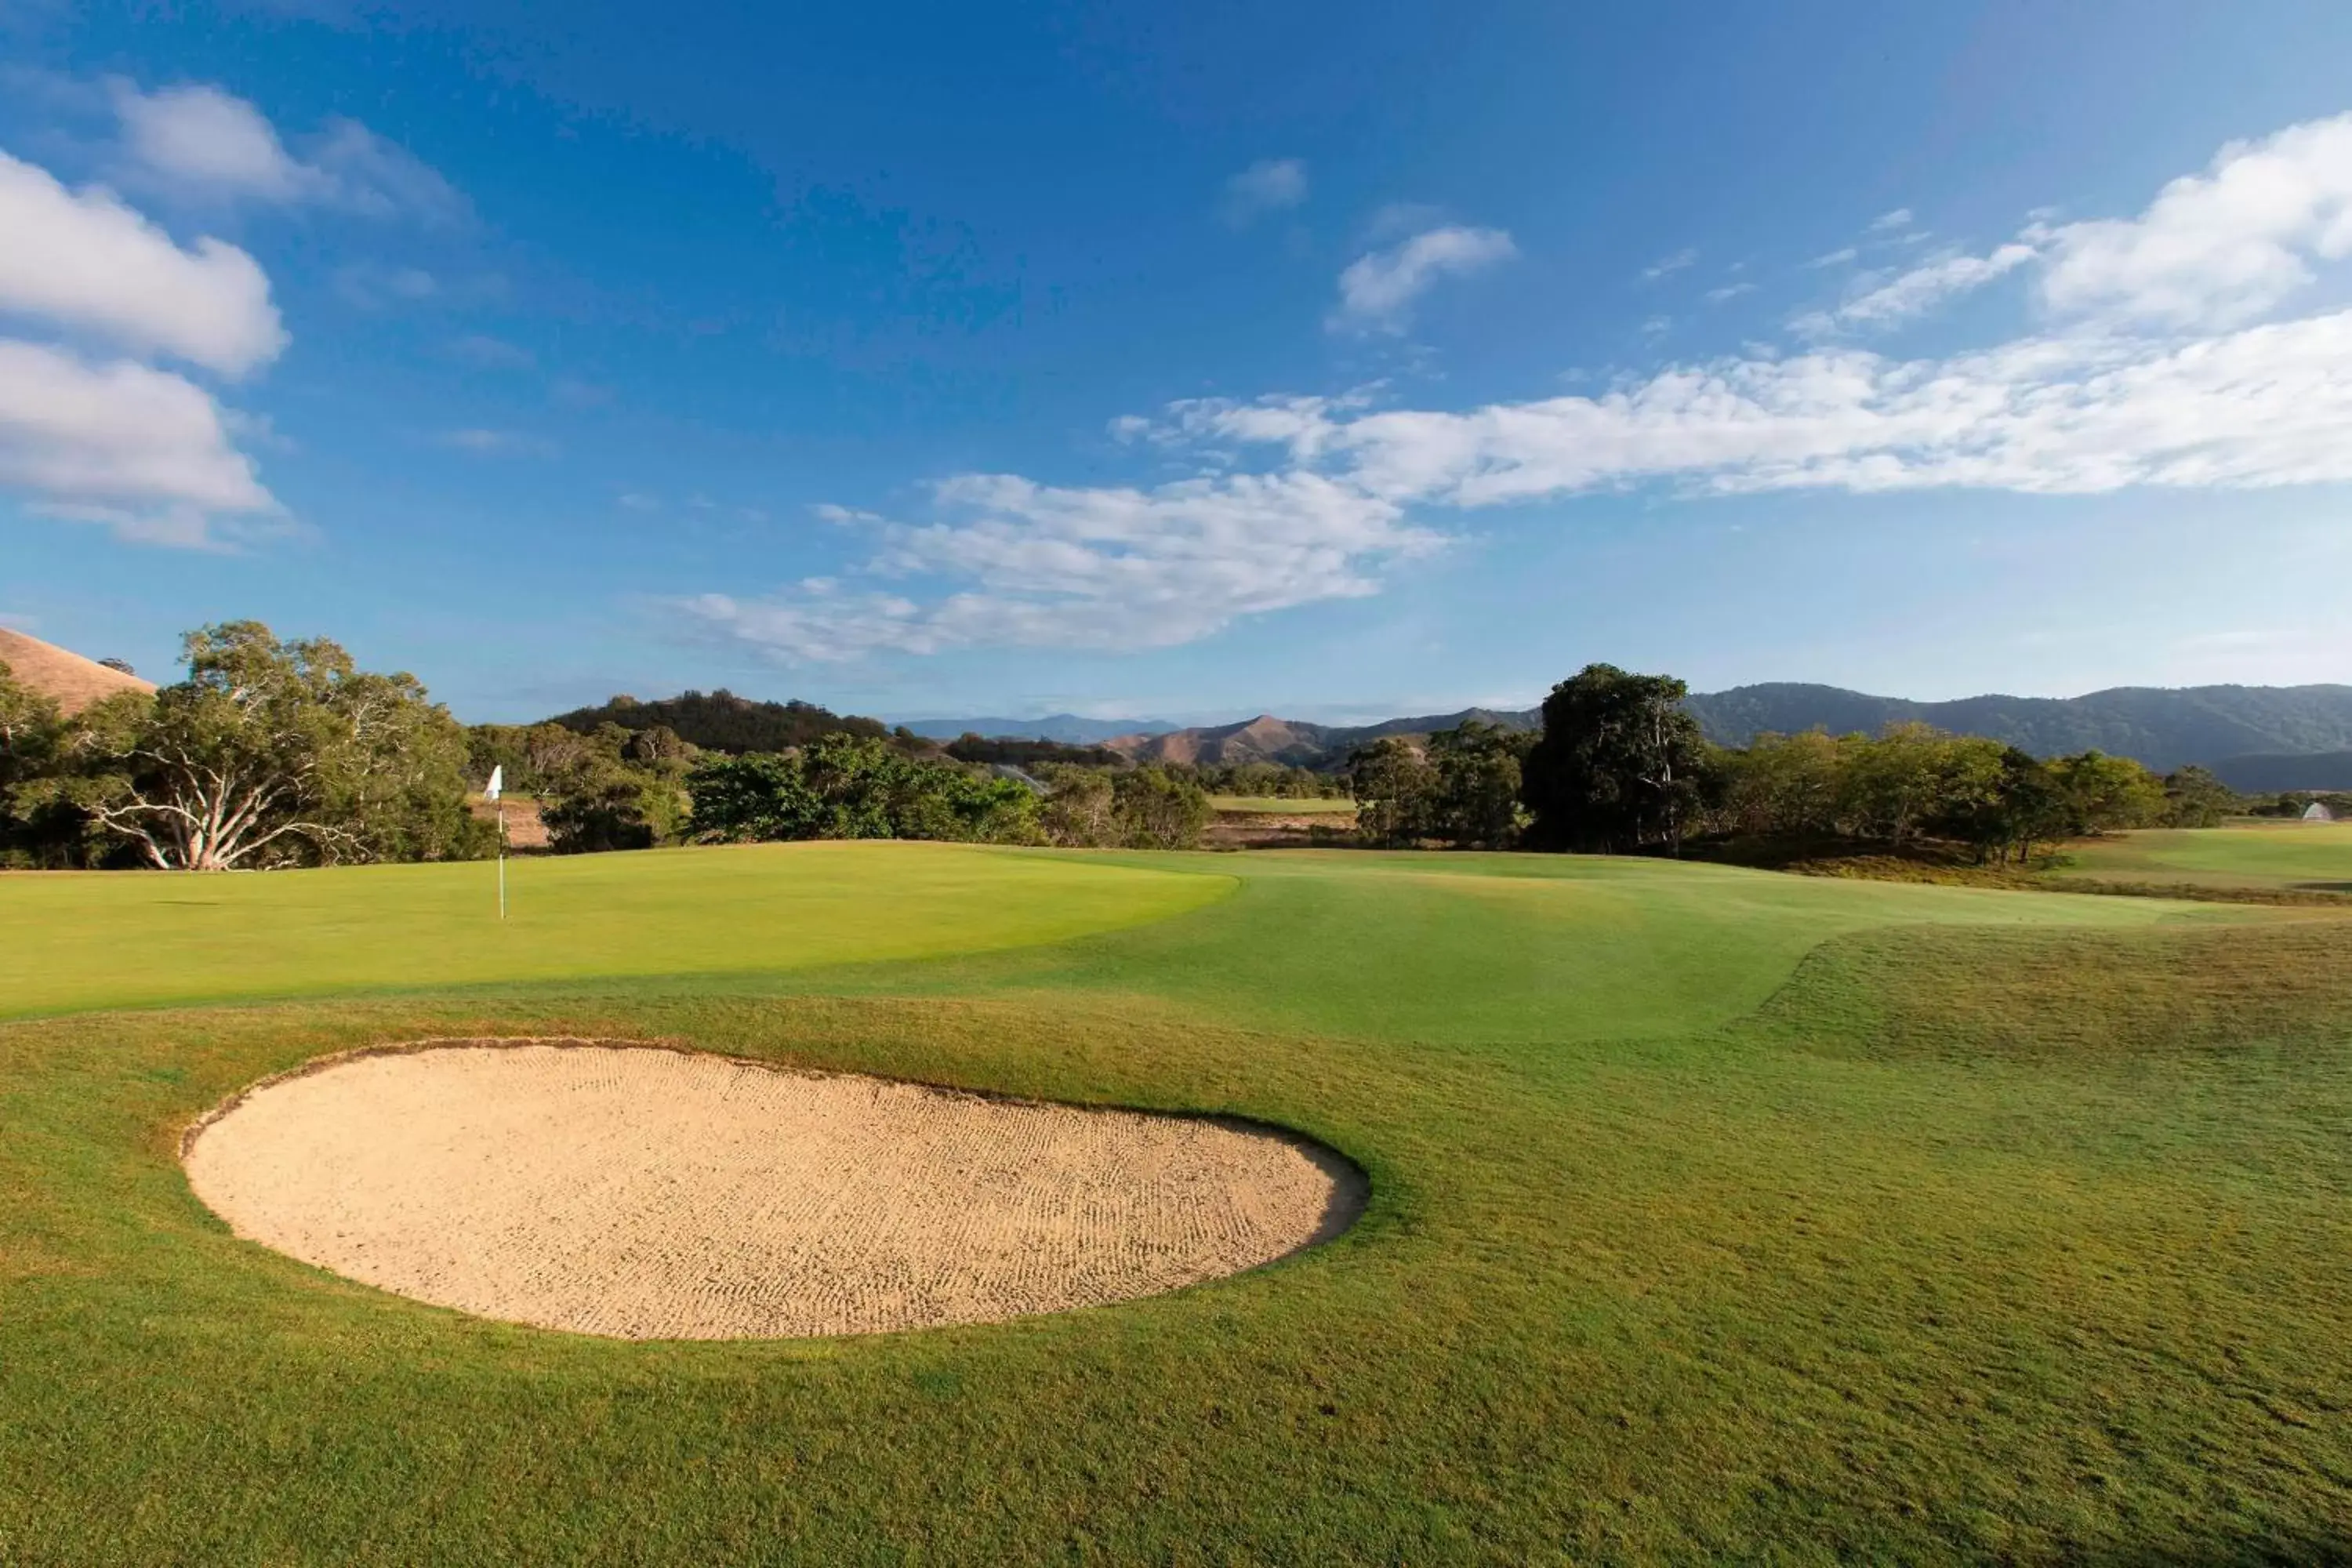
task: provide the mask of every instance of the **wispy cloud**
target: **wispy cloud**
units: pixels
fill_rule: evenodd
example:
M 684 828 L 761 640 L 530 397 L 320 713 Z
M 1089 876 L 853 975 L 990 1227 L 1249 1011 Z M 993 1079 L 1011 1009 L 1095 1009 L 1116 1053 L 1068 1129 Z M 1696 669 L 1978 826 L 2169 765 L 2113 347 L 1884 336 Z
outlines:
M 1814 337 L 1842 329 L 1888 327 L 1924 314 L 1950 299 L 1982 287 L 2035 260 L 2039 253 L 2031 245 L 2011 242 L 1982 257 L 1961 254 L 1948 255 L 1885 279 L 1884 273 L 1860 279 L 1845 300 L 1831 310 L 1804 312 L 1791 323 L 1797 331 Z
M 1672 253 L 1642 270 L 1641 277 L 1643 281 L 1656 281 L 1688 268 L 1696 263 L 1699 257 L 1699 251 L 1694 247 L 1687 247 Z
M 202 196 L 284 204 L 318 204 L 374 217 L 408 216 L 445 222 L 465 216 L 466 201 L 440 174 L 354 120 L 333 118 L 307 141 L 305 157 L 290 153 L 269 121 L 253 104 L 214 85 L 176 85 L 150 93 L 121 79 L 108 84 L 121 122 L 126 174 L 148 179 L 174 197 Z
M 1299 158 L 1261 159 L 1226 180 L 1220 210 L 1227 223 L 1240 227 L 1266 214 L 1293 208 L 1304 203 L 1309 194 L 1307 164 Z
M 556 452 L 556 445 L 546 437 L 525 432 L 488 427 L 464 427 L 441 432 L 435 438 L 437 444 L 457 450 L 481 456 L 510 455 L 549 458 Z
M 1898 319 L 1993 277 L 2038 269 L 2043 324 L 1981 348 L 1910 358 L 1840 345 L 1786 354 L 1768 345 L 1622 380 L 1600 392 L 1441 410 L 1376 405 L 1370 398 L 1190 399 L 1117 425 L 1126 441 L 1214 461 L 1215 475 L 1154 488 L 1054 487 L 1013 475 L 965 475 L 935 487 L 932 521 L 903 523 L 834 508 L 839 526 L 871 542 L 868 557 L 842 577 L 747 600 L 715 593 L 679 606 L 691 622 L 790 658 L 830 659 L 1000 644 L 1108 647 L 1173 644 L 1209 635 L 1241 616 L 1376 592 L 1391 563 L 1444 548 L 1438 517 L 1648 486 L 1685 497 L 1807 490 L 1872 494 L 1960 488 L 2043 495 L 2100 495 L 2135 488 L 2228 490 L 2352 480 L 2352 309 L 2249 322 L 2243 313 L 2278 308 L 2325 263 L 2352 258 L 2352 121 L 2321 121 L 2225 151 L 2208 174 L 2173 184 L 2139 218 L 2036 229 L 1982 256 L 1951 256 L 1871 286 L 1847 306 L 1895 289 L 1855 318 Z
M 1470 276 L 1517 255 L 1510 236 L 1500 229 L 1448 226 L 1424 231 L 1393 247 L 1367 254 L 1349 265 L 1339 278 L 1339 301 L 1328 322 L 1335 330 L 1401 332 L 1409 323 L 1413 305 L 1423 293 L 1444 279 Z

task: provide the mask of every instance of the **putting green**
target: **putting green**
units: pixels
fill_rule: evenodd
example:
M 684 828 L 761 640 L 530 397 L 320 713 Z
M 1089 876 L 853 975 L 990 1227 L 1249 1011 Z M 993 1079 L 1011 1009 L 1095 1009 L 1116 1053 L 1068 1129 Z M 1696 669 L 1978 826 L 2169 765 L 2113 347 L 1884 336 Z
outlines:
M 1135 868 L 944 845 L 815 843 L 517 859 L 508 865 L 510 919 L 498 921 L 494 867 L 488 863 L 342 868 L 289 875 L 119 873 L 0 876 L 0 1017 L 119 1006 L 572 978 L 790 971 L 852 962 L 899 960 L 1064 941 L 1078 934 L 1177 915 L 1227 896 L 1234 884 L 1198 863 L 1184 870 Z

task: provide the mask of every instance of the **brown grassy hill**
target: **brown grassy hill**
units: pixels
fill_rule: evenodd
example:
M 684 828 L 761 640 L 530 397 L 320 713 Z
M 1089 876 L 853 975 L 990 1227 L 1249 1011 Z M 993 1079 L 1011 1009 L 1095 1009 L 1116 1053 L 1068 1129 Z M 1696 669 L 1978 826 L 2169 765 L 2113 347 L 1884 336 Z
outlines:
M 154 683 L 114 669 L 20 632 L 0 626 L 0 662 L 17 681 L 53 700 L 68 716 L 104 698 L 127 689 L 152 694 L 156 689 Z
M 1262 715 L 1245 722 L 1216 727 L 1189 729 L 1155 736 L 1133 735 L 1112 740 L 1106 744 L 1136 762 L 1223 765 L 1261 762 L 1306 766 L 1324 757 L 1329 750 L 1327 727 Z

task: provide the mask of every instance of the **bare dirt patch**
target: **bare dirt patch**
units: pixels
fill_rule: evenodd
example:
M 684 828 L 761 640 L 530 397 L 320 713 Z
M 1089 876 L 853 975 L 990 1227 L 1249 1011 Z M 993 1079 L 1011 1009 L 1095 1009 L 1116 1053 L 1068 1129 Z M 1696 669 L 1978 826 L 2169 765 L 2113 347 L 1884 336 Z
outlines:
M 351 1055 L 257 1086 L 190 1131 L 183 1150 L 193 1189 L 241 1236 L 377 1288 L 487 1317 L 623 1338 L 793 1337 L 888 1331 L 1003 1319 L 1157 1294 L 1261 1265 L 1339 1233 L 1361 1208 L 1363 1180 L 1349 1162 L 1308 1140 L 1248 1123 L 994 1099 L 852 1075 L 814 1074 L 667 1047 L 587 1041 L 459 1041 Z

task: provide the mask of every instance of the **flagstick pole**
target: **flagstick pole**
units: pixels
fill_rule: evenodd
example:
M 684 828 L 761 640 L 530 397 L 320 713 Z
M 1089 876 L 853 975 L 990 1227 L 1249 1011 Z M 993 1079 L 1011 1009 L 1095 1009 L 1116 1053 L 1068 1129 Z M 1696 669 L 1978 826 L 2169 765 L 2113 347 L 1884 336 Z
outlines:
M 503 792 L 498 804 L 498 885 L 499 918 L 503 923 L 507 919 L 507 904 L 505 862 L 507 837 L 504 822 Z

